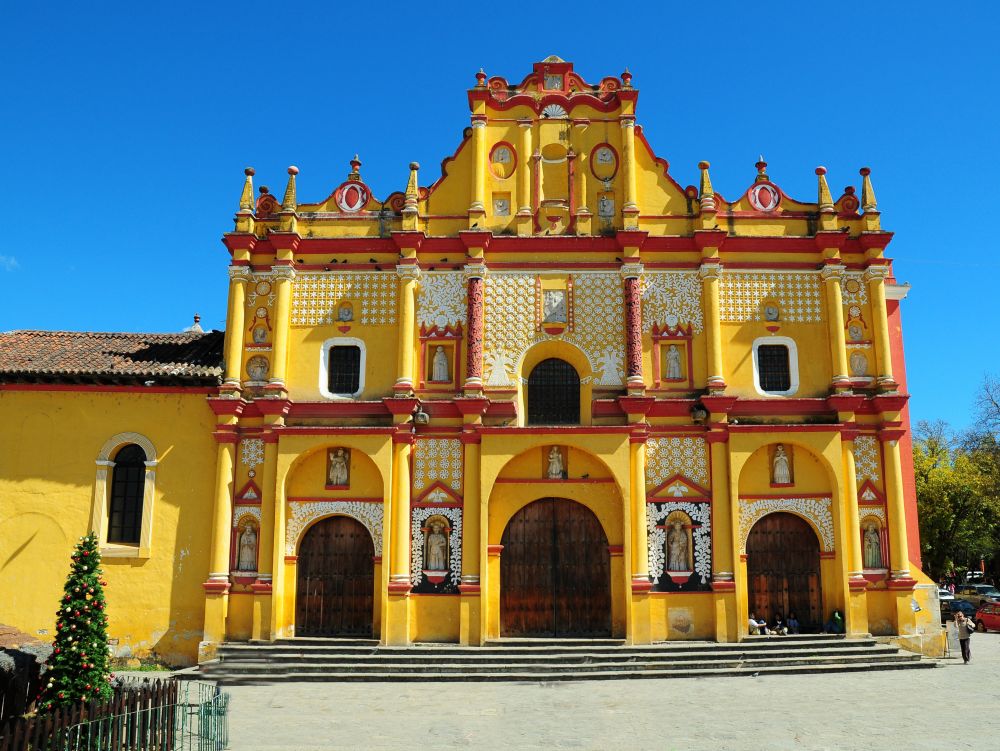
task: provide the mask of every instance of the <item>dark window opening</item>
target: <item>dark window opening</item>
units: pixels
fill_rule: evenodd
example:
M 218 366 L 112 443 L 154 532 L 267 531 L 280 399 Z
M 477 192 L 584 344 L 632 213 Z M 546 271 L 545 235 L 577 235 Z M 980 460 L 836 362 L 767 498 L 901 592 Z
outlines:
M 580 424 L 580 382 L 577 371 L 568 363 L 555 357 L 540 362 L 531 372 L 528 379 L 528 424 L 556 425 L 561 424 Z
M 146 456 L 142 448 L 132 443 L 120 449 L 115 458 L 112 479 L 108 534 L 108 542 L 115 543 L 136 544 L 140 542 L 144 493 Z
M 765 392 L 785 392 L 791 388 L 790 364 L 789 349 L 784 345 L 760 345 L 757 351 L 757 358 L 759 381 L 761 390 Z
M 361 351 L 360 347 L 352 345 L 346 346 L 332 346 L 329 351 L 328 388 L 329 392 L 335 394 L 347 394 L 352 395 L 358 392 L 360 383 L 360 373 Z

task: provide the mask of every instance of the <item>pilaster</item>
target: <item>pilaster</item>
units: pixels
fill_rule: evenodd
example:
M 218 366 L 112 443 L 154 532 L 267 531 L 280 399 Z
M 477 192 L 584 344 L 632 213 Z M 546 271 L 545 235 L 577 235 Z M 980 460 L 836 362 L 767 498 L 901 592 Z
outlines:
M 286 386 L 287 360 L 292 288 L 292 283 L 296 273 L 292 265 L 284 263 L 272 267 L 276 299 L 272 352 L 271 375 L 266 389 L 269 397 L 283 398 L 287 395 Z
M 839 263 L 830 263 L 822 268 L 821 274 L 825 287 L 828 312 L 828 328 L 830 352 L 830 360 L 833 373 L 831 381 L 831 389 L 835 392 L 842 392 L 850 390 L 851 384 L 849 380 L 845 338 L 841 281 L 845 266 Z
M 245 307 L 246 285 L 250 278 L 249 265 L 233 265 L 229 269 L 230 283 L 225 342 L 225 368 L 222 390 L 237 393 L 241 390 L 240 376 L 242 367 L 243 339 L 245 324 Z
M 635 117 L 630 115 L 623 115 L 620 120 L 622 131 L 622 165 L 624 186 L 624 204 L 622 208 L 623 226 L 626 230 L 638 228 L 638 221 L 639 209 L 637 201 L 637 173 L 635 159 Z
M 725 391 L 726 385 L 723 374 L 722 342 L 719 291 L 722 267 L 718 261 L 711 258 L 711 251 L 718 252 L 718 248 L 705 247 L 703 251 L 703 260 L 708 250 L 709 258 L 703 261 L 699 269 L 699 275 L 702 281 L 702 298 L 705 321 L 708 372 L 707 385 L 710 393 L 720 393 Z
M 870 296 L 874 327 L 876 361 L 878 374 L 877 383 L 880 390 L 889 392 L 897 390 L 897 384 L 893 376 L 891 353 L 891 343 L 888 325 L 885 284 L 885 279 L 888 274 L 888 268 L 884 265 L 869 265 L 864 271 L 864 279 L 868 286 Z

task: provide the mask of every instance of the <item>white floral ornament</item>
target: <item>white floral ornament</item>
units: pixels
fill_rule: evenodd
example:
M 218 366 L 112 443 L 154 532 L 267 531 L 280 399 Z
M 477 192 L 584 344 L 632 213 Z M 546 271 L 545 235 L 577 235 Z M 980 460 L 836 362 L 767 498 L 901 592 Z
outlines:
M 795 514 L 809 521 L 818 534 L 822 552 L 834 552 L 833 520 L 832 515 L 832 500 L 828 497 L 812 497 L 810 498 L 776 498 L 740 499 L 739 526 L 740 552 L 745 555 L 747 538 L 753 526 L 766 515 L 777 512 L 787 512 Z
M 418 439 L 414 447 L 413 491 L 417 495 L 436 482 L 441 482 L 457 493 L 462 492 L 463 474 L 462 446 L 460 439 Z
M 305 528 L 314 521 L 326 516 L 338 514 L 352 518 L 360 522 L 371 534 L 374 547 L 374 554 L 377 558 L 382 555 L 382 531 L 384 511 L 382 503 L 351 501 L 308 502 L 294 501 L 289 503 L 290 515 L 286 528 L 286 540 L 285 551 L 288 556 L 295 555 L 301 535 Z
M 681 475 L 701 485 L 708 485 L 708 474 L 707 445 L 704 439 L 699 437 L 688 437 L 670 436 L 650 438 L 646 440 L 646 476 L 647 488 L 651 490 L 662 484 L 675 475 Z
M 337 307 L 345 298 L 354 302 L 357 319 L 363 325 L 391 325 L 396 323 L 398 290 L 397 275 L 384 272 L 346 272 L 334 273 L 324 272 L 320 273 L 298 273 L 293 282 L 291 321 L 292 326 L 313 326 L 337 323 Z
M 860 487 L 866 480 L 878 481 L 879 477 L 878 469 L 879 465 L 878 461 L 877 440 L 874 436 L 865 435 L 854 438 L 854 451 L 857 483 Z
M 701 577 L 701 584 L 707 584 L 711 578 L 712 572 L 711 537 L 711 505 L 707 503 L 671 502 L 647 504 L 647 531 L 648 563 L 649 571 L 654 583 L 658 583 L 665 564 L 665 531 L 661 526 L 668 516 L 675 511 L 680 510 L 687 514 L 696 526 L 692 532 L 694 551 L 694 572 Z
M 720 313 L 722 322 L 734 322 L 739 323 L 761 320 L 761 303 L 767 299 L 776 299 L 780 307 L 781 320 L 785 322 L 822 322 L 822 292 L 820 274 L 813 271 L 774 273 L 761 273 L 737 271 L 724 271 L 719 279 Z
M 243 439 L 241 442 L 241 460 L 244 465 L 252 470 L 264 462 L 264 443 L 263 439 Z
M 427 520 L 433 516 L 443 516 L 449 519 L 451 528 L 449 538 L 449 568 L 451 583 L 457 585 L 461 582 L 462 559 L 462 508 L 416 508 L 412 510 L 411 523 L 412 532 L 411 547 L 411 582 L 414 586 L 419 585 L 423 577 L 423 557 L 425 541 L 425 537 L 423 529 Z
M 422 276 L 416 303 L 416 317 L 418 325 L 437 326 L 442 329 L 449 325 L 466 322 L 465 286 L 462 271 L 429 271 Z
M 703 313 L 701 305 L 701 282 L 696 271 L 688 272 L 671 271 L 667 272 L 647 271 L 643 274 L 642 307 L 643 329 L 648 332 L 654 323 L 673 327 L 683 324 L 690 324 L 694 333 L 700 333 L 703 328 Z

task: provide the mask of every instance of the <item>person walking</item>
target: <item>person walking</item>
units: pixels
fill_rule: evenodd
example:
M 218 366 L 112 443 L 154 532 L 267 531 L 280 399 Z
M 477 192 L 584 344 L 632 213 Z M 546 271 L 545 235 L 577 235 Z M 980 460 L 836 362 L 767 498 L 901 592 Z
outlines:
M 970 638 L 973 631 L 975 631 L 975 624 L 960 611 L 955 614 L 955 620 L 962 657 L 965 664 L 969 663 L 971 658 L 970 643 Z

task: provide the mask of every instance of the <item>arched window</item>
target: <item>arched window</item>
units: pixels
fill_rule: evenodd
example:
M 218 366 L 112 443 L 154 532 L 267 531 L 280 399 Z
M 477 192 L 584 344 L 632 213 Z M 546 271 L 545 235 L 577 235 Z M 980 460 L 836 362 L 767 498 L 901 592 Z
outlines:
M 545 425 L 580 424 L 580 380 L 577 371 L 566 361 L 556 358 L 549 358 L 539 363 L 531 372 L 528 379 L 528 424 Z
M 129 444 L 121 448 L 115 456 L 112 478 L 107 541 L 113 543 L 138 544 L 140 540 L 143 512 L 143 502 L 145 490 L 146 454 L 139 445 Z

